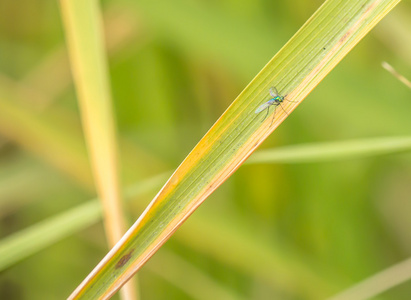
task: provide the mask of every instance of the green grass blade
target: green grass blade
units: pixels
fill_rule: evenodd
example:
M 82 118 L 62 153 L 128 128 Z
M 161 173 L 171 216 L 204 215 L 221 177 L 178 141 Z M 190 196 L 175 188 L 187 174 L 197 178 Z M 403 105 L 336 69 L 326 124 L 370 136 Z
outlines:
M 66 237 L 84 229 L 100 220 L 102 216 L 102 208 L 97 198 L 86 203 L 38 223 L 8 237 L 4 238 L 0 241 L 0 271 L 42 250 Z M 158 188 L 167 177 L 169 173 L 162 174 L 138 183 L 130 187 L 125 190 L 125 196 L 130 197 L 135 197 L 153 189 Z
M 269 163 L 303 163 L 324 162 L 360 158 L 402 152 L 411 150 L 411 137 L 390 137 L 386 138 L 378 138 L 348 141 L 343 141 L 302 145 L 287 146 L 275 149 L 270 149 L 259 151 L 252 155 L 246 164 Z
M 86 299 L 107 298 L 113 295 L 157 250 L 205 199 L 240 166 L 243 162 L 288 115 L 298 104 L 284 102 L 284 110 L 278 109 L 272 124 L 273 111 L 265 121 L 261 122 L 263 116 L 253 113 L 257 107 L 268 100 L 268 91 L 271 86 L 276 86 L 280 93 L 288 99 L 299 103 L 331 70 L 374 26 L 386 14 L 397 4 L 400 0 L 384 1 L 338 1 L 330 0 L 325 3 L 252 81 L 192 151 L 169 180 L 143 214 L 122 239 L 109 253 L 72 294 L 69 299 Z

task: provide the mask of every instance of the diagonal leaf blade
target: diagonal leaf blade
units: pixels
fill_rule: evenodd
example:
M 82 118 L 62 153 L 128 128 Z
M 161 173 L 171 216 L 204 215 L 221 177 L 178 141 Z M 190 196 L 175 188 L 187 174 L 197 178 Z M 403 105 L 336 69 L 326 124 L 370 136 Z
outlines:
M 322 6 L 262 70 L 238 97 L 181 164 L 142 215 L 121 240 L 72 294 L 69 299 L 85 299 L 108 298 L 114 294 L 158 249 L 207 197 L 233 173 L 244 161 L 330 71 L 373 27 L 382 18 L 397 4 L 400 0 L 348 1 L 328 0 Z M 269 90 L 272 85 L 276 87 L 281 95 L 287 95 L 286 99 L 294 102 L 283 101 L 282 109 L 278 109 L 273 123 L 273 112 L 262 122 L 263 116 L 254 113 L 257 107 L 269 100 Z

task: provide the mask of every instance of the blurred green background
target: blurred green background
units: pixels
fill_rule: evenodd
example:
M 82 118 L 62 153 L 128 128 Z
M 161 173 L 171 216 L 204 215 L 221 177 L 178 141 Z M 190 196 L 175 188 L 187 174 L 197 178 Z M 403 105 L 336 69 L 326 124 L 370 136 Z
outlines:
M 409 153 L 372 158 L 311 164 L 244 165 L 219 188 L 138 273 L 142 299 L 322 299 L 411 256 L 411 238 L 408 232 L 411 225 L 411 158 Z M 122 184 L 126 186 L 165 172 L 173 171 L 245 86 L 317 9 L 323 1 L 270 1 L 266 0 L 218 1 L 129 1 L 102 1 L 113 97 L 120 140 Z M 2 238 L 21 232 L 24 228 L 72 208 L 96 196 L 82 133 L 75 91 L 72 83 L 58 1 L 0 0 L 0 234 Z M 264 148 L 338 140 L 407 135 L 411 126 L 411 91 L 381 67 L 381 61 L 387 61 L 411 79 L 411 39 L 409 34 L 411 10 L 410 3 L 401 3 L 341 62 L 264 144 Z M 67 297 L 108 251 L 101 221 L 0 271 L 0 299 L 59 299 Z M 163 181 L 156 188 L 133 199 L 127 209 L 131 225 L 160 188 Z M 382 294 L 378 299 L 407 299 L 411 292 L 411 283 L 405 283 Z

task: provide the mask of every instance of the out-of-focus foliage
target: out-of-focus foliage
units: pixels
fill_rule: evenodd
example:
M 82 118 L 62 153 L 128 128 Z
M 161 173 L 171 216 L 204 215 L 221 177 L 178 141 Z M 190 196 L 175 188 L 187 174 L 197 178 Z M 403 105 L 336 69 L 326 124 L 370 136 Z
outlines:
M 411 201 L 411 155 L 405 153 L 394 155 L 345 161 L 305 164 L 245 165 L 221 187 L 139 273 L 143 299 L 310 299 L 304 292 L 290 289 L 291 282 L 305 280 L 305 274 L 297 268 L 284 279 L 270 272 L 270 255 L 281 252 L 281 265 L 301 264 L 330 276 L 318 278 L 318 289 L 338 291 L 411 255 L 411 240 L 409 236 Z M 177 1 L 103 1 L 112 89 L 119 131 L 123 186 L 128 185 L 175 168 L 248 82 L 320 5 L 321 1 Z M 40 221 L 66 211 L 95 196 L 81 130 L 75 93 L 71 81 L 58 5 L 51 1 L 0 1 L 0 237 L 6 237 Z M 266 143 L 263 147 L 396 135 L 409 135 L 411 100 L 410 91 L 379 66 L 383 59 L 407 77 L 411 77 L 411 61 L 403 53 L 411 53 L 411 39 L 407 31 L 411 9 L 410 4 L 402 3 L 361 42 L 297 109 Z M 0 299 L 57 299 L 66 297 L 107 251 L 101 224 L 86 229 L 10 266 L 0 274 Z M 129 206 L 130 219 L 134 221 L 157 190 L 138 196 Z M 405 299 L 411 292 L 411 284 L 404 284 L 383 294 L 380 299 Z M 251 262 L 241 261 L 245 253 L 256 255 Z M 230 257 L 218 249 L 233 248 Z

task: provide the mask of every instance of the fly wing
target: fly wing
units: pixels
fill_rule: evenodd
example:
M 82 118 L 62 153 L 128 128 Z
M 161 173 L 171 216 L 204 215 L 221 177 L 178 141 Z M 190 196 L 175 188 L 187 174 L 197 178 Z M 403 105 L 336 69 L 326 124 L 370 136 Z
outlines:
M 270 102 L 267 102 L 263 104 L 258 107 L 255 112 L 257 114 L 263 111 L 268 108 L 271 104 Z
M 278 96 L 279 95 L 277 90 L 274 86 L 272 87 L 271 87 L 269 91 L 271 96 L 274 98 Z

